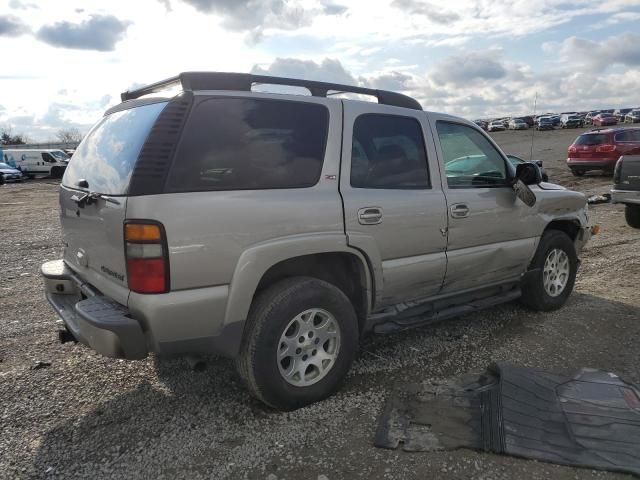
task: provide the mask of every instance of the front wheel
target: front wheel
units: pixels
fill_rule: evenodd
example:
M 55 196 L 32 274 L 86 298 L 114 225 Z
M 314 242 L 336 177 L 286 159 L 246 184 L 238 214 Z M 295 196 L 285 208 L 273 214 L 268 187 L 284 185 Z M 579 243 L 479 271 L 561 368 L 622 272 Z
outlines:
M 529 272 L 525 275 L 522 286 L 522 293 L 521 302 L 530 309 L 538 311 L 548 311 L 555 310 L 563 306 L 573 290 L 578 266 L 578 261 L 574 243 L 566 233 L 558 230 L 548 230 L 542 236 L 537 250 L 531 263 Z
M 640 205 L 630 205 L 626 204 L 625 207 L 625 218 L 628 225 L 633 228 L 640 229 Z
M 344 380 L 356 353 L 359 339 L 357 318 L 353 307 L 344 293 L 332 284 L 311 277 L 293 277 L 281 281 L 261 292 L 252 304 L 247 321 L 247 327 L 236 366 L 239 373 L 252 395 L 268 405 L 280 410 L 292 410 L 322 400 L 335 392 Z

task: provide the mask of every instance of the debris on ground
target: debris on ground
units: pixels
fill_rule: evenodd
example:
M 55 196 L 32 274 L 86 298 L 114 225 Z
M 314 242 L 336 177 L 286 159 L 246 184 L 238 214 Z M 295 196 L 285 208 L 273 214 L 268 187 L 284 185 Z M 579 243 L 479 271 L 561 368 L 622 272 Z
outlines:
M 611 194 L 607 193 L 599 195 L 592 195 L 588 197 L 588 204 L 598 204 L 607 203 L 611 202 Z
M 376 447 L 394 449 L 400 446 L 406 451 L 431 451 L 467 448 L 560 464 L 596 469 L 640 474 L 640 390 L 612 373 L 586 368 L 571 376 L 562 375 L 504 363 L 490 365 L 485 373 L 465 375 L 439 384 L 413 385 L 408 390 L 393 397 L 388 403 L 380 420 L 374 443 Z
M 29 368 L 32 370 L 36 370 L 46 368 L 50 366 L 51 366 L 51 362 L 47 361 L 43 361 L 41 360 L 36 362 Z

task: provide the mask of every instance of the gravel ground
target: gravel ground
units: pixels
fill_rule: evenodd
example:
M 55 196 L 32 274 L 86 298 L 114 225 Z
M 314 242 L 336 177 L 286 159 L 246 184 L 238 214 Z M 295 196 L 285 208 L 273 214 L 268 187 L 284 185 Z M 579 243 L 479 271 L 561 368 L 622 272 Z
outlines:
M 312 479 L 373 478 L 416 479 L 435 478 L 531 479 L 622 478 L 626 476 L 559 466 L 465 450 L 449 452 L 413 453 L 379 450 L 371 446 L 377 418 L 391 390 L 406 383 L 439 379 L 484 368 L 490 361 L 500 360 L 566 372 L 585 366 L 614 371 L 635 382 L 640 382 L 640 355 L 636 344 L 640 336 L 638 284 L 640 277 L 640 233 L 625 226 L 622 207 L 607 204 L 590 207 L 594 222 L 602 225 L 604 231 L 588 245 L 574 295 L 563 310 L 547 314 L 530 313 L 513 303 L 430 327 L 389 336 L 377 336 L 366 340 L 342 392 L 324 402 L 290 413 L 273 412 L 247 395 L 228 360 L 210 358 L 205 372 L 192 372 L 184 360 L 149 359 L 131 362 L 103 358 L 78 345 L 56 343 L 55 316 L 43 296 L 37 267 L 44 261 L 57 258 L 61 252 L 55 182 L 47 180 L 0 187 L 0 270 L 0 426 L 0 478 L 201 478 Z M 567 147 L 578 131 L 536 132 L 534 158 L 542 159 L 552 180 L 590 194 L 607 192 L 611 179 L 593 174 L 576 180 L 562 163 Z M 528 158 L 532 131 L 495 133 L 494 137 L 508 152 Z

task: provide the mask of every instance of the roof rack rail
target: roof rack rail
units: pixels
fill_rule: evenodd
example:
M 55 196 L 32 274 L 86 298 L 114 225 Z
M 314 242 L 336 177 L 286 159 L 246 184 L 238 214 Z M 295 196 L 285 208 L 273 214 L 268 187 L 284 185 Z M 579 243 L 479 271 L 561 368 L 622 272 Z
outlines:
M 399 93 L 383 90 L 323 82 L 289 78 L 240 73 L 218 72 L 183 72 L 176 76 L 147 85 L 130 91 L 126 91 L 121 94 L 121 100 L 124 101 L 138 98 L 151 93 L 155 93 L 176 85 L 181 85 L 184 90 L 223 90 L 250 91 L 253 84 L 269 84 L 302 87 L 307 88 L 313 97 L 326 97 L 329 91 L 362 94 L 376 97 L 380 104 L 390 105 L 418 110 L 422 110 L 420 103 L 413 98 Z

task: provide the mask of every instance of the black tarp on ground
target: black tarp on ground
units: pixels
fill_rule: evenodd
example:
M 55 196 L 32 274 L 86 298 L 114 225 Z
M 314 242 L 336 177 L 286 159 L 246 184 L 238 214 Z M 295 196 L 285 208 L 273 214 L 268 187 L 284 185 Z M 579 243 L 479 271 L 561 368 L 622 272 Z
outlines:
M 590 369 L 583 369 L 571 377 L 500 363 L 491 366 L 484 374 L 463 376 L 441 384 L 414 385 L 394 396 L 388 403 L 380 420 L 374 444 L 384 448 L 402 448 L 407 451 L 424 451 L 469 448 L 568 465 L 640 474 L 640 391 L 614 374 Z

